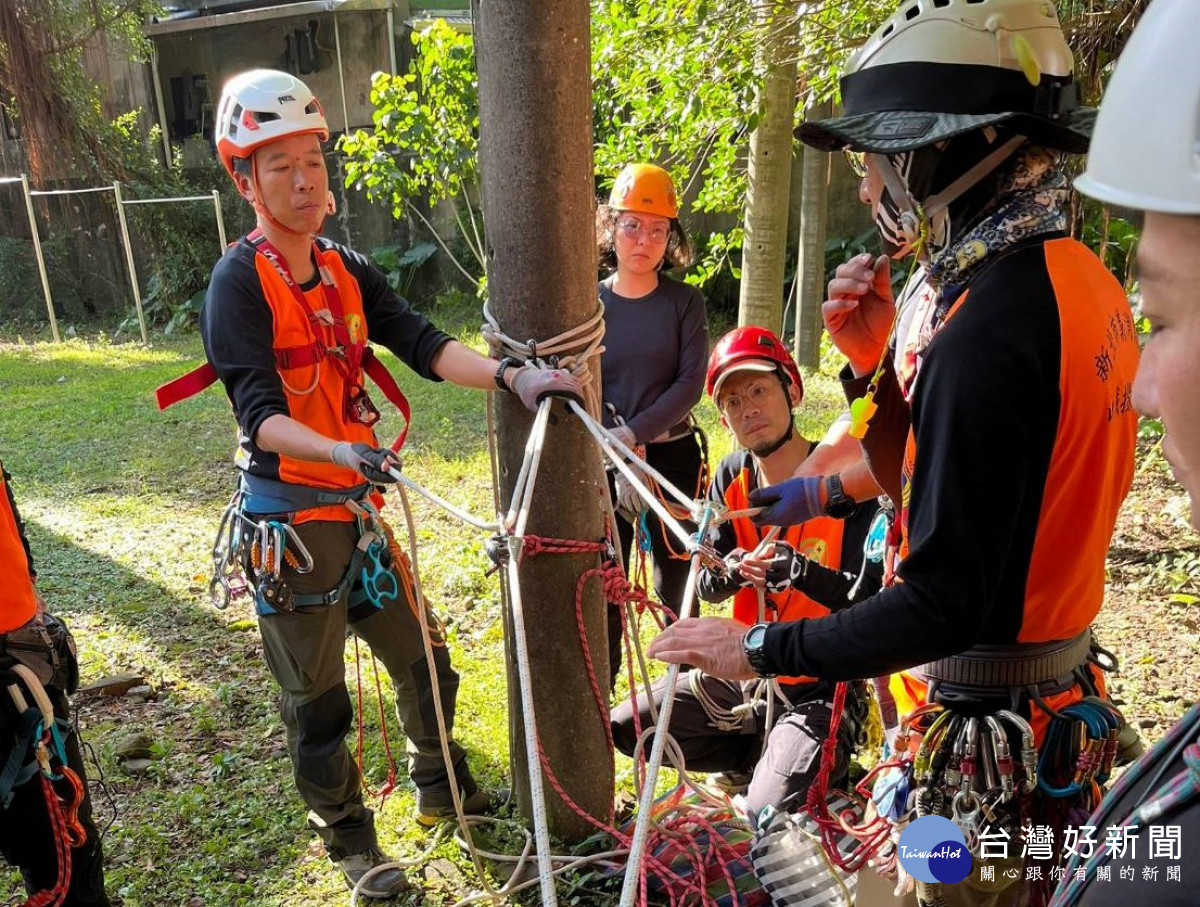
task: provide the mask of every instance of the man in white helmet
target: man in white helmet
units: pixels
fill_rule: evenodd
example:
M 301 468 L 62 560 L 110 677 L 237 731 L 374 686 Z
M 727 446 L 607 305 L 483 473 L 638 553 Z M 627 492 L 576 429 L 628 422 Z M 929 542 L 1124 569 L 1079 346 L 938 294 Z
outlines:
M 373 427 L 380 416 L 364 386 L 368 374 L 403 411 L 407 402 L 371 353 L 367 340 L 384 345 L 425 379 L 516 393 L 533 410 L 544 395 L 579 395 L 579 385 L 569 373 L 525 367 L 509 358 L 498 363 L 451 339 L 399 298 L 365 257 L 319 236 L 331 199 L 322 143 L 329 133 L 320 105 L 303 82 L 283 72 L 256 70 L 234 77 L 224 87 L 216 122 L 218 152 L 240 193 L 256 210 L 257 229 L 231 246 L 215 267 L 199 323 L 208 360 L 197 384 L 219 377 L 232 403 L 239 429 L 240 496 L 227 519 L 266 526 L 267 544 L 247 545 L 230 556 L 252 585 L 268 667 L 282 688 L 281 704 L 295 780 L 309 811 L 309 822 L 352 887 L 385 859 L 378 848 L 372 811 L 364 805 L 358 772 L 344 739 L 353 721 L 342 656 L 347 629 L 367 641 L 391 675 L 408 744 L 410 776 L 417 789 L 417 821 L 428 826 L 454 815 L 453 784 L 467 813 L 489 807 L 489 797 L 472 778 L 462 746 L 449 740 L 455 778 L 449 779 L 439 740 L 435 690 L 427 663 L 407 561 L 377 513 L 383 499 L 375 485 L 395 481 L 388 471 L 400 465 L 392 450 L 379 445 Z M 428 618 L 442 712 L 452 732 L 458 680 L 435 618 Z M 403 872 L 389 868 L 364 882 L 360 895 L 388 898 L 408 888 Z M 195 391 L 195 383 L 166 389 L 167 403 Z M 274 539 L 274 557 L 263 551 Z
M 1163 420 L 1163 451 L 1190 498 L 1192 525 L 1200 529 L 1200 271 L 1200 60 L 1194 45 L 1200 33 L 1200 5 L 1193 0 L 1153 0 L 1120 56 L 1100 107 L 1088 167 L 1075 184 L 1080 191 L 1117 208 L 1145 212 L 1137 254 L 1142 314 L 1151 324 L 1133 389 L 1133 403 L 1142 414 Z M 1196 904 L 1195 872 L 1200 863 L 1200 705 L 1194 705 L 1155 747 L 1127 770 L 1086 824 L 1106 832 L 1111 827 L 1136 829 L 1138 847 L 1126 856 L 1115 856 L 1105 847 L 1073 859 L 1052 903 L 1054 907 L 1126 907 L 1133 902 L 1168 907 Z
M 1133 472 L 1136 420 L 1129 397 L 1138 351 L 1129 307 L 1121 287 L 1091 252 L 1068 236 L 1065 154 L 1086 151 L 1093 112 L 1077 105 L 1073 63 L 1052 3 L 1036 0 L 907 0 L 850 60 L 842 80 L 843 116 L 800 126 L 800 139 L 821 149 L 854 152 L 864 168 L 859 197 L 870 205 L 888 256 L 858 256 L 837 269 L 824 309 L 830 335 L 849 361 L 842 378 L 873 474 L 898 507 L 897 561 L 887 586 L 877 594 L 828 617 L 771 624 L 755 632 L 715 618 L 680 622 L 651 645 L 651 654 L 729 677 L 782 673 L 840 680 L 896 673 L 891 686 L 901 715 L 930 700 L 951 711 L 930 782 L 913 784 L 916 809 L 958 818 L 965 830 L 1004 832 L 1015 866 L 1003 866 L 1023 881 L 1021 829 L 1027 823 L 1051 825 L 1087 801 L 1093 779 L 1103 782 L 1116 751 L 1086 766 L 1076 784 L 1074 755 L 1055 753 L 1041 762 L 1047 773 L 1028 802 L 1007 791 L 1007 783 L 1034 778 L 994 754 L 1001 743 L 1018 755 L 1028 732 L 1040 748 L 1055 720 L 1055 741 L 1082 735 L 1080 716 L 1052 717 L 1070 706 L 1084 712 L 1096 737 L 1120 721 L 1104 700 L 1104 680 L 1092 662 L 1090 624 L 1102 604 L 1107 547 Z M 977 865 L 961 886 L 917 890 L 925 902 L 995 897 L 1017 904 L 1015 884 L 994 866 L 990 883 Z M 787 526 L 815 504 L 803 478 L 765 489 L 770 506 L 758 519 Z M 892 297 L 889 261 L 910 258 L 916 268 L 897 306 Z M 1027 876 L 1046 895 L 1056 855 Z

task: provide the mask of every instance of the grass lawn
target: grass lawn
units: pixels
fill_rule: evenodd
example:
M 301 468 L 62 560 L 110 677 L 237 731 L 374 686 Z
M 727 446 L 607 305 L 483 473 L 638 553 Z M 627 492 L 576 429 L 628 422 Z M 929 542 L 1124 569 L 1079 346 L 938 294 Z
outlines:
M 141 673 L 157 693 L 151 702 L 85 698 L 78 702 L 84 739 L 94 748 L 103 779 L 94 792 L 99 819 L 109 825 L 106 840 L 109 887 L 128 907 L 323 904 L 347 902 L 345 887 L 304 825 L 302 805 L 293 790 L 273 683 L 265 668 L 252 608 L 243 602 L 224 612 L 208 604 L 209 552 L 218 517 L 234 485 L 234 425 L 225 396 L 217 387 L 162 414 L 156 410 L 152 389 L 203 360 L 198 338 L 155 338 L 152 348 L 75 340 L 57 346 L 9 337 L 0 346 L 0 450 L 28 525 L 45 599 L 69 622 L 79 643 L 84 683 L 118 672 Z M 1114 686 L 1148 736 L 1155 737 L 1196 698 L 1196 679 L 1185 652 L 1195 647 L 1196 538 L 1180 531 L 1180 497 L 1167 482 L 1161 457 L 1143 456 L 1136 490 L 1122 522 L 1112 563 L 1113 635 L 1103 639 L 1133 666 Z M 457 734 L 482 778 L 499 783 L 506 773 L 508 748 L 498 582 L 488 575 L 483 535 L 416 498 L 421 568 L 428 597 L 449 624 L 451 649 L 462 676 Z M 415 413 L 404 469 L 419 482 L 484 517 L 492 507 L 482 394 L 422 381 L 396 366 Z M 379 817 L 380 836 L 392 854 L 428 857 L 429 903 L 453 902 L 474 872 L 449 841 L 437 842 L 409 822 L 413 799 L 401 766 L 401 781 Z M 814 437 L 839 409 L 840 392 L 829 377 L 810 375 L 801 428 Z M 117 765 L 113 750 L 133 731 L 151 735 L 157 758 L 148 772 L 130 777 Z M 364 683 L 368 727 L 367 776 L 375 788 L 386 778 L 374 682 Z M 715 461 L 730 447 L 709 403 L 700 406 Z M 0 897 L 19 900 L 17 877 L 0 871 Z M 580 903 L 616 903 L 579 890 Z M 380 437 L 393 437 L 398 425 L 389 420 Z M 353 685 L 353 646 L 346 660 Z M 626 786 L 628 762 L 617 764 Z

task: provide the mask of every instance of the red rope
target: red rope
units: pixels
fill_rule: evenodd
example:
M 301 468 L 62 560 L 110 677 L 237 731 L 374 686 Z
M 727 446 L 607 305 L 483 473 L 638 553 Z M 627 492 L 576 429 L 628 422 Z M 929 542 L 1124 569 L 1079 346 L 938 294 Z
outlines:
M 373 652 L 371 653 L 372 669 L 374 673 L 379 713 L 379 720 L 388 769 L 386 781 L 378 792 L 372 790 L 366 779 L 364 753 L 364 721 L 363 688 L 361 676 L 361 659 L 359 639 L 355 633 L 354 638 L 356 683 L 357 765 L 359 772 L 361 785 L 369 796 L 377 796 L 380 809 L 384 804 L 386 799 L 396 787 L 398 771 L 390 743 L 384 698 L 377 664 Z
M 521 557 L 533 556 L 544 553 L 574 554 L 579 553 L 604 553 L 608 547 L 607 543 L 603 542 L 545 537 L 527 534 L 521 537 Z
M 848 688 L 846 682 L 839 682 L 835 688 L 828 736 L 822 746 L 820 768 L 808 792 L 805 809 L 817 826 L 823 847 L 832 862 L 845 872 L 857 872 L 889 839 L 890 826 L 886 818 L 879 816 L 867 823 L 857 824 L 853 809 L 842 810 L 835 816 L 830 812 L 828 804 L 830 777 L 835 766 L 838 734 L 843 715 Z M 839 837 L 848 834 L 860 842 L 849 855 L 844 855 L 839 848 Z M 861 794 L 863 787 L 861 783 L 856 791 Z M 871 775 L 883 767 L 879 766 Z
M 673 817 L 665 822 L 656 820 L 647 839 L 643 865 L 639 867 L 639 906 L 649 903 L 648 870 L 654 870 L 671 907 L 715 907 L 717 901 L 708 892 L 707 868 L 716 864 L 731 896 L 736 896 L 736 886 L 727 857 L 741 858 L 712 822 L 699 813 L 693 812 Z M 575 608 L 577 628 L 588 680 L 611 754 L 615 750 L 607 700 L 600 684 L 588 644 L 583 612 L 584 591 L 589 580 L 600 578 L 604 600 L 619 608 L 634 710 L 636 734 L 641 735 L 633 667 L 631 629 L 627 626 L 624 605 L 633 603 L 639 616 L 649 610 L 661 629 L 667 623 L 662 614 L 675 618 L 670 609 L 652 602 L 645 591 L 647 574 L 645 553 L 639 546 L 633 584 L 619 566 L 610 561 L 581 573 L 576 585 Z M 546 779 L 564 804 L 592 826 L 613 838 L 621 847 L 629 848 L 633 838 L 616 828 L 611 804 L 607 823 L 597 819 L 576 803 L 555 775 L 539 739 L 537 755 Z M 545 553 L 575 554 L 608 552 L 610 543 L 524 535 L 522 539 L 522 556 L 534 556 Z M 684 876 L 667 865 L 678 857 L 684 857 L 691 871 Z M 708 847 L 700 846 L 695 837 L 701 832 L 708 834 Z
M 58 870 L 56 883 L 53 889 L 38 892 L 25 901 L 23 907 L 59 907 L 67 896 L 71 880 L 72 864 L 70 848 L 82 846 L 87 835 L 76 816 L 83 797 L 83 786 L 77 775 L 68 766 L 62 766 L 59 771 L 71 788 L 68 800 L 64 802 L 57 794 L 48 776 L 44 772 L 39 775 L 45 801 L 52 827 Z

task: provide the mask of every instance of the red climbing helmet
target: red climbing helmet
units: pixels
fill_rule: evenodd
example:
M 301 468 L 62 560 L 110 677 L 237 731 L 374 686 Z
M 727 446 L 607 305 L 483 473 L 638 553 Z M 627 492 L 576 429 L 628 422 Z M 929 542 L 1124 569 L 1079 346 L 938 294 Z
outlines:
M 719 340 L 711 353 L 706 375 L 706 392 L 715 402 L 721 386 L 728 377 L 738 371 L 778 372 L 792 382 L 803 397 L 803 383 L 799 370 L 783 342 L 772 331 L 756 326 L 744 326 L 732 330 Z

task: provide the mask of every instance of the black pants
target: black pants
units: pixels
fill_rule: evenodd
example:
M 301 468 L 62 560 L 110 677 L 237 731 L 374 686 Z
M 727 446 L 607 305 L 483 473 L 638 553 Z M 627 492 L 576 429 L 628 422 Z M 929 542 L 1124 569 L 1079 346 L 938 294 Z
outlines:
M 348 630 L 367 642 L 392 679 L 398 716 L 406 735 L 410 777 L 417 789 L 418 810 L 446 809 L 453 805 L 451 786 L 441 749 L 433 687 L 411 590 L 398 569 L 394 571 L 398 597 L 381 609 L 358 599 L 361 583 L 335 603 L 259 617 L 265 660 L 281 691 L 280 701 L 296 787 L 310 811 L 309 826 L 321 836 L 330 855 L 336 860 L 377 846 L 373 811 L 363 801 L 360 776 L 345 738 L 353 726 L 354 712 L 345 680 L 344 652 Z M 360 533 L 351 522 L 309 521 L 296 529 L 316 560 L 311 573 L 300 574 L 286 565 L 282 575 L 296 594 L 326 591 L 337 586 L 345 572 Z M 430 624 L 443 715 L 449 732 L 453 730 L 459 679 L 439 630 Z M 449 746 L 458 786 L 465 797 L 478 790 L 467 765 L 465 750 L 451 738 Z
M 682 607 L 689 569 L 689 559 L 671 556 L 684 552 L 685 545 L 666 528 L 651 510 L 645 516 L 653 563 L 652 580 L 655 593 L 659 600 L 677 615 Z M 702 462 L 700 446 L 694 433 L 677 440 L 646 445 L 646 462 L 685 494 L 703 496 L 707 489 L 697 488 Z M 609 653 L 613 684 L 623 662 L 620 606 L 610 604 L 608 613 Z M 632 566 L 631 554 L 635 535 L 635 527 L 618 514 L 616 520 L 627 576 Z M 695 524 L 683 520 L 684 527 L 690 534 L 696 531 Z
M 8 862 L 20 870 L 28 895 L 53 888 L 57 882 L 59 870 L 53 831 L 40 777 L 36 775 L 15 790 L 12 802 L 7 810 L 0 811 L 0 851 Z M 72 863 L 70 885 L 63 907 L 109 907 L 110 903 L 104 887 L 101 840 L 93 818 L 85 771 L 76 732 L 73 728 L 63 739 L 68 763 L 83 785 L 83 798 L 77 816 L 87 835 L 83 846 L 71 850 Z M 7 691 L 8 678 L 0 673 L 0 761 L 6 761 L 16 742 L 17 716 L 16 709 Z M 50 686 L 47 690 L 57 716 L 64 719 L 69 717 L 68 702 L 64 692 Z M 54 784 L 61 797 L 68 796 L 70 789 L 66 780 Z

